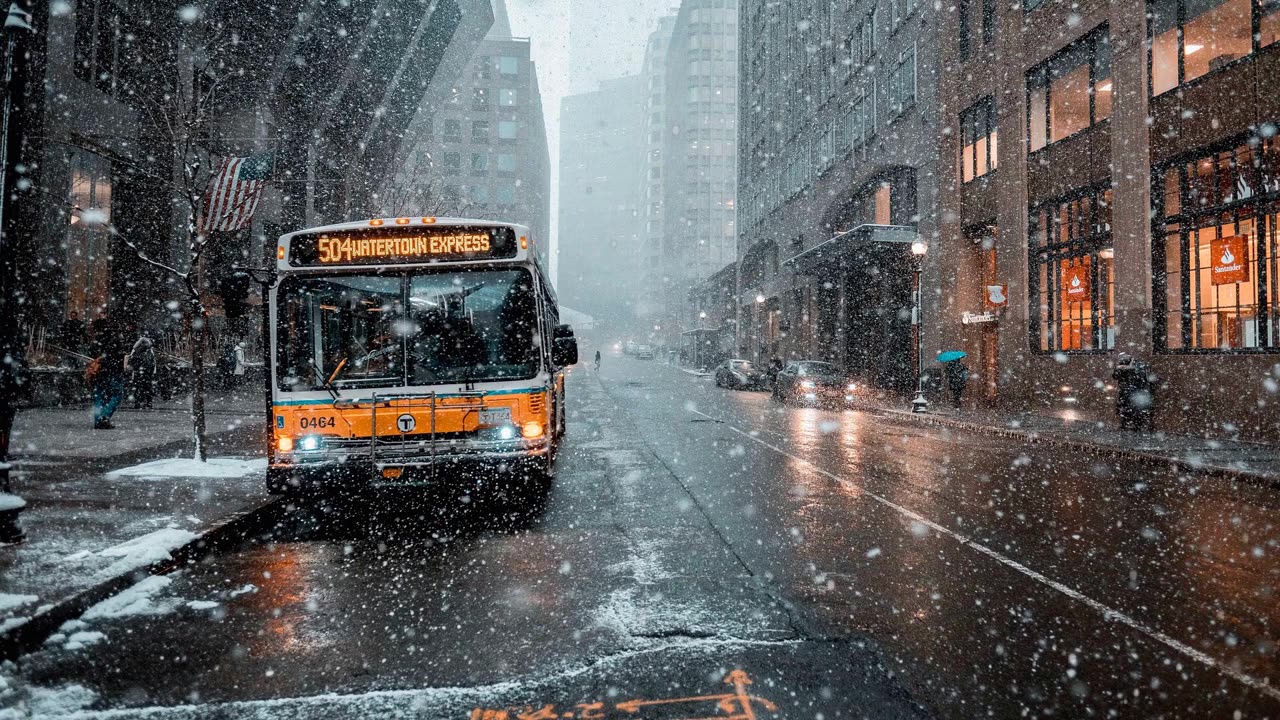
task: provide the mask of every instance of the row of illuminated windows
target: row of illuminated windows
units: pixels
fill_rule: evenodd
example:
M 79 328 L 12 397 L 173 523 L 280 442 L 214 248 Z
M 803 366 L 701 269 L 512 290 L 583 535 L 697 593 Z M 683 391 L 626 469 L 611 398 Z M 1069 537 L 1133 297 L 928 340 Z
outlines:
M 968 182 L 995 170 L 997 166 L 997 128 L 994 99 L 988 96 L 964 111 L 960 115 L 960 137 L 961 157 L 959 165 L 962 182 Z
M 492 78 L 492 71 L 496 70 L 501 76 L 519 76 L 521 59 L 513 56 L 499 56 L 495 57 L 487 56 L 479 56 L 473 66 L 473 77 L 478 80 L 487 80 Z
M 489 88 L 472 88 L 471 110 L 486 111 L 491 108 L 491 98 L 493 94 Z M 500 88 L 497 92 L 497 103 L 499 107 L 515 107 L 518 103 L 518 90 L 510 88 Z M 460 94 L 455 87 L 450 99 L 451 104 L 456 104 L 460 102 Z
M 1152 95 L 1162 94 L 1280 40 L 1280 3 L 1276 0 L 1152 0 L 1148 3 L 1150 63 L 1150 82 Z
M 1097 186 L 1031 207 L 1028 226 L 1029 234 L 1028 248 L 1031 271 L 1028 281 L 1030 296 L 1038 300 L 1038 312 L 1032 313 L 1029 325 L 1032 347 L 1044 352 L 1110 350 L 1115 344 L 1114 303 L 1114 254 L 1110 221 L 1111 189 L 1105 186 Z

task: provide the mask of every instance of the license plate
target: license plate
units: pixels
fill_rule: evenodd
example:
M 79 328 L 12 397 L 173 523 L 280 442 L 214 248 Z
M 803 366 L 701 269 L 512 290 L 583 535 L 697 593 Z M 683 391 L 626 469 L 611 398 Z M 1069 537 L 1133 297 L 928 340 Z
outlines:
M 510 425 L 512 422 L 511 408 L 495 408 L 493 409 L 485 409 L 480 411 L 480 425 L 493 426 Z

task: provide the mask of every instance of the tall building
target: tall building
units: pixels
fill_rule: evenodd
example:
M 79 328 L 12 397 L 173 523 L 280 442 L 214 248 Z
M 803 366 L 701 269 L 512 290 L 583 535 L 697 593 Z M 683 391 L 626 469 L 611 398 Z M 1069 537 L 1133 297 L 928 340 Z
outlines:
M 934 15 L 948 15 L 919 0 L 853 0 L 836 4 L 822 0 L 741 0 L 739 196 L 739 353 L 757 359 L 814 358 L 836 362 L 869 385 L 905 393 L 914 386 L 913 263 L 910 247 L 914 240 L 937 237 L 937 101 L 933 79 L 939 74 Z M 925 286 L 936 285 L 938 268 L 931 259 L 925 269 Z M 925 317 L 936 311 L 936 296 L 925 293 Z
M 501 23 L 476 48 L 460 77 L 448 89 L 442 103 L 434 107 L 422 107 L 415 129 L 414 146 L 406 155 L 398 186 L 388 190 L 385 201 L 416 205 L 405 213 L 419 212 L 522 223 L 529 226 L 540 252 L 545 257 L 549 249 L 550 215 L 550 163 L 541 95 L 528 39 L 505 37 L 494 34 Z
M 665 129 L 662 148 L 663 210 L 662 296 L 667 302 L 664 325 L 673 329 L 690 324 L 689 292 L 694 286 L 736 259 L 736 164 L 738 93 L 738 0 L 684 0 L 676 17 L 666 55 L 665 92 Z
M 203 280 L 216 291 L 235 261 L 258 266 L 273 236 L 313 224 L 367 217 L 419 101 L 458 45 L 473 45 L 494 20 L 488 0 L 315 3 L 293 0 L 265 4 L 244 0 L 200 5 L 199 13 L 176 12 L 173 3 L 84 0 L 73 3 L 38 3 L 28 47 L 24 109 L 33 125 L 24 152 L 32 190 L 61 201 L 17 203 L 24 231 L 15 250 L 24 263 L 24 322 L 36 338 L 42 329 L 53 331 L 74 314 L 82 321 L 105 313 L 153 331 L 179 324 L 164 304 L 181 293 L 122 244 L 126 237 L 155 258 L 184 265 L 191 217 L 174 169 L 186 143 L 193 143 L 207 170 L 229 156 L 270 158 L 254 166 L 267 169 L 268 187 L 249 228 L 217 233 L 204 260 Z M 161 122 L 194 106 L 173 88 L 189 88 L 193 71 L 207 101 L 196 128 Z M 222 308 L 214 293 L 209 297 L 215 335 L 221 338 Z
M 1156 427 L 1176 431 L 1277 440 L 1280 431 L 1280 274 L 1280 101 L 1268 86 L 1280 73 L 1280 6 L 1243 0 L 1150 0 L 1142 13 L 1129 3 L 1078 4 L 1062 0 L 1041 0 L 1013 6 L 988 0 L 970 0 L 937 18 L 944 62 L 955 71 L 941 75 L 939 128 L 942 186 L 938 245 L 941 309 L 925 327 L 940 337 L 939 346 L 966 350 L 978 381 L 974 400 L 1004 408 L 1102 420 L 1112 416 L 1115 399 L 1114 364 L 1122 352 L 1148 365 L 1158 380 L 1154 394 Z
M 638 179 L 645 149 L 641 128 L 643 119 L 644 83 L 640 75 L 602 82 L 597 91 L 564 97 L 561 108 L 560 199 L 557 288 L 560 300 L 568 306 L 588 314 L 607 327 L 625 329 L 635 324 L 635 303 L 641 292 L 639 267 L 642 254 Z
M 641 64 L 645 51 L 643 38 L 637 39 L 633 29 L 652 27 L 658 18 L 673 12 L 681 0 L 644 0 L 640 2 L 613 2 L 597 0 L 569 0 L 567 53 L 569 64 L 568 77 L 570 94 L 581 94 L 593 91 L 601 82 L 633 73 Z
M 644 90 L 641 133 L 644 149 L 638 181 L 640 185 L 639 215 L 641 252 L 639 274 L 643 292 L 637 297 L 636 314 L 648 326 L 666 314 L 666 297 L 658 291 L 666 286 L 663 279 L 667 268 L 664 262 L 665 203 L 664 147 L 668 133 L 666 85 L 667 55 L 676 21 L 675 14 L 658 19 L 658 27 L 649 35 L 641 74 Z

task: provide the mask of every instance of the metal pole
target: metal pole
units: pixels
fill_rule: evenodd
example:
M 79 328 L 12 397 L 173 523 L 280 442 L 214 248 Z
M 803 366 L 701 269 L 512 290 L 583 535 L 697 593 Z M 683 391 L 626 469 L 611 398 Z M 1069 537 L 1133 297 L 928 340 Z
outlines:
M 923 381 L 923 316 L 922 275 L 923 257 L 919 255 L 913 258 L 914 266 L 915 299 L 916 315 L 916 392 L 912 402 L 912 412 L 917 413 L 927 412 L 928 402 L 924 394 Z

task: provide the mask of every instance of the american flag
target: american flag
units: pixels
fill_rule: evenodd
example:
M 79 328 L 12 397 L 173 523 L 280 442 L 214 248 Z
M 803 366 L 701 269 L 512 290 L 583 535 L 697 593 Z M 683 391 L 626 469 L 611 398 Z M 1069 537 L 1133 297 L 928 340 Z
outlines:
M 200 231 L 204 233 L 219 231 L 235 231 L 249 226 L 266 185 L 272 168 L 272 154 L 268 152 L 247 157 L 228 157 L 223 160 L 205 196 Z

